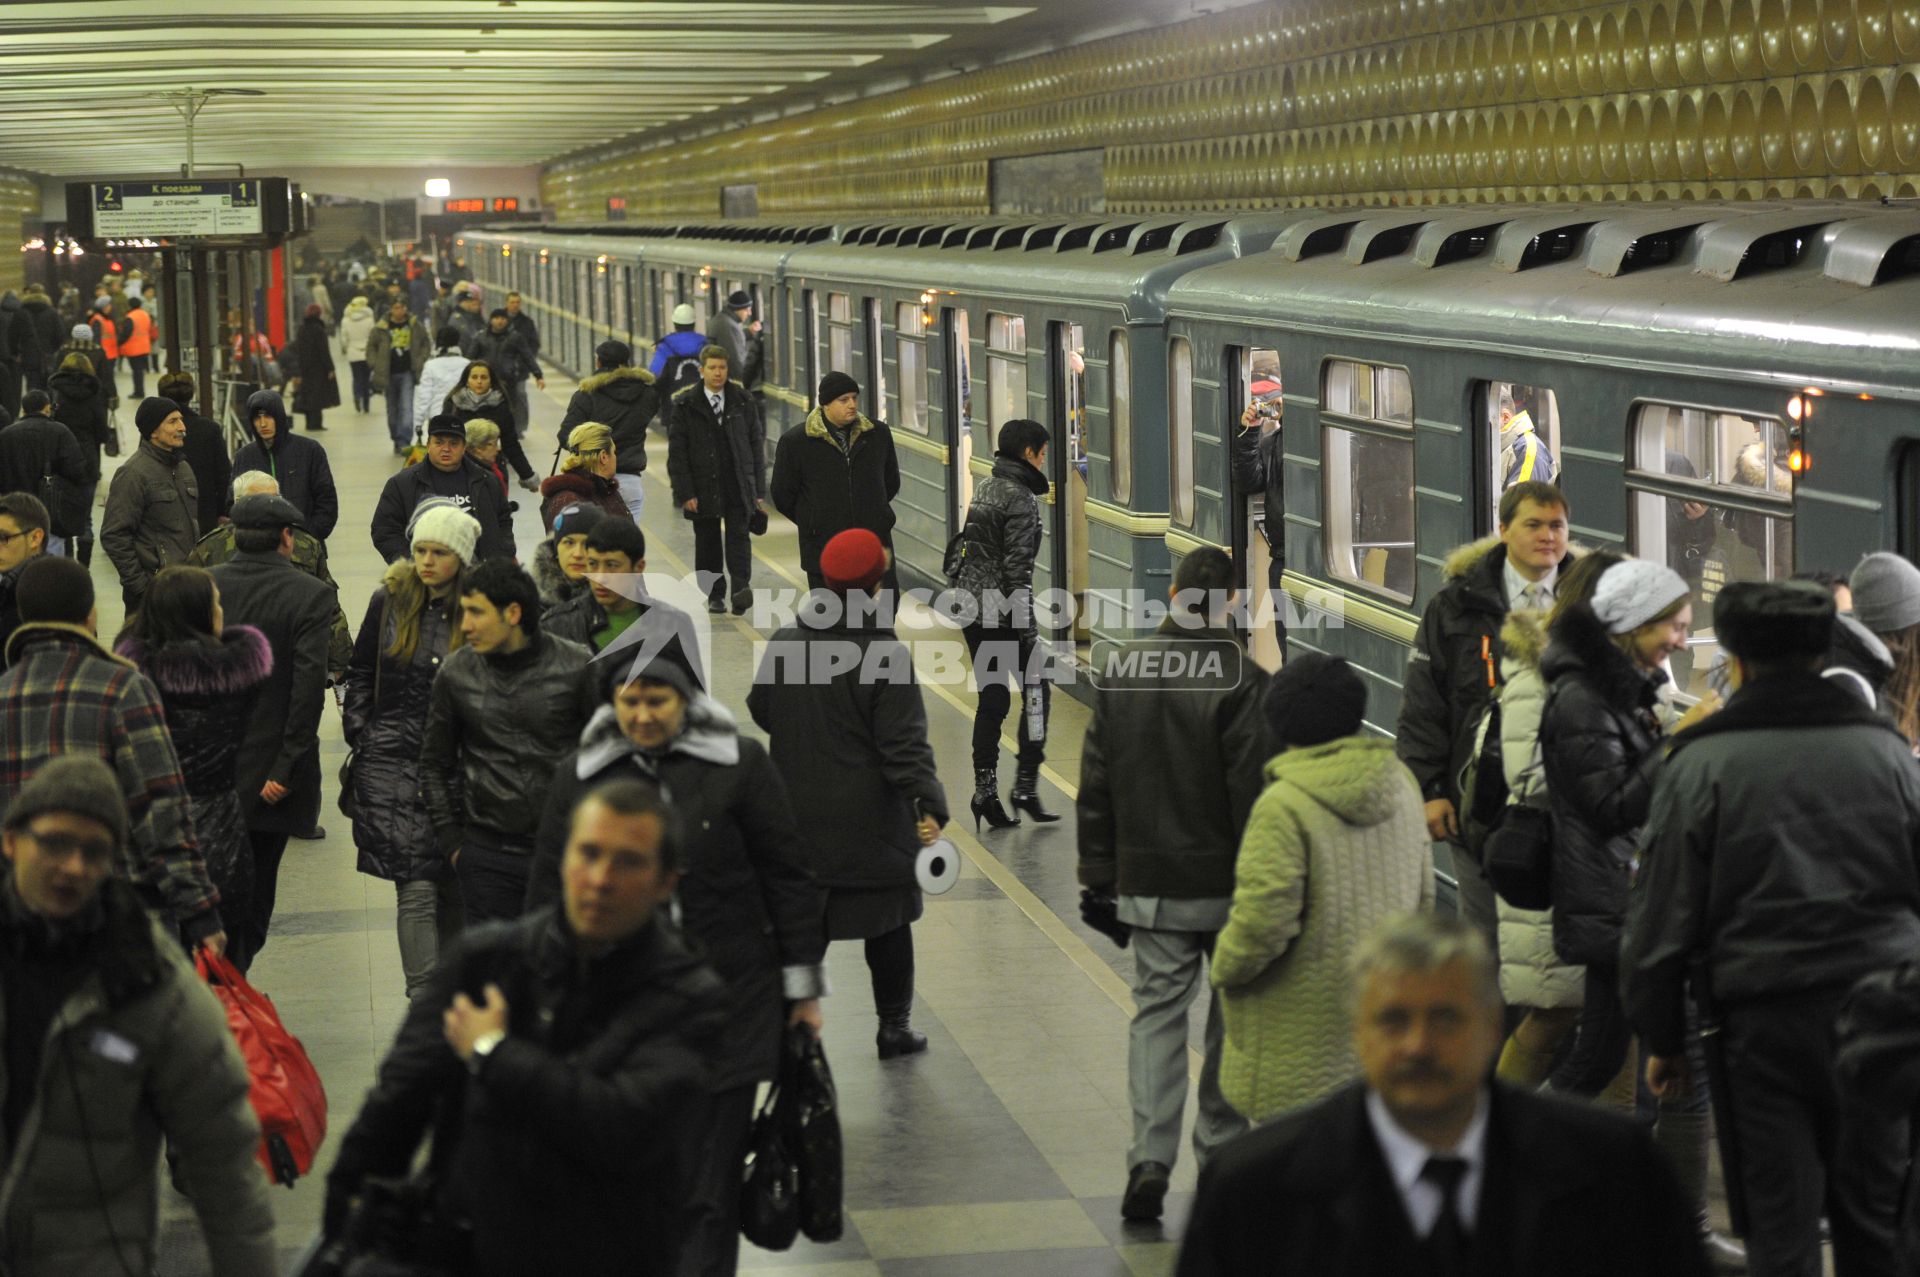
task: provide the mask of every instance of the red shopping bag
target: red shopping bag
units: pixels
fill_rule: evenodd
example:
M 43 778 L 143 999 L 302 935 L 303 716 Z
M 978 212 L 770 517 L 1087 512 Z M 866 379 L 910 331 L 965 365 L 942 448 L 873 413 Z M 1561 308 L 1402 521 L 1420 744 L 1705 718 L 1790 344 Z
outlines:
M 323 1086 L 302 1044 L 285 1027 L 268 998 L 253 988 L 226 957 L 199 948 L 195 953 L 196 967 L 223 1005 L 230 1029 L 238 1043 L 251 1080 L 251 1102 L 263 1130 L 259 1158 L 271 1181 L 290 1186 L 310 1169 L 325 1135 L 327 1104 Z

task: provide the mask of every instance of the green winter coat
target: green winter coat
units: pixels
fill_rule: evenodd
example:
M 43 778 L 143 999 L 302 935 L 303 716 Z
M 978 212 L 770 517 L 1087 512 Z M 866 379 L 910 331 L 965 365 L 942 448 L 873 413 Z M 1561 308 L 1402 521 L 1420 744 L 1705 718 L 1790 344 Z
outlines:
M 1419 787 L 1387 738 L 1356 736 L 1281 753 L 1266 765 L 1267 786 L 1253 808 L 1241 842 L 1230 919 L 1217 938 L 1211 980 L 1220 991 L 1226 1032 L 1220 1076 L 1223 1093 L 1235 1109 L 1256 1124 L 1322 1097 L 1358 1076 L 1358 1063 L 1352 1043 L 1347 962 L 1363 937 L 1389 916 L 1433 908 L 1434 869 Z

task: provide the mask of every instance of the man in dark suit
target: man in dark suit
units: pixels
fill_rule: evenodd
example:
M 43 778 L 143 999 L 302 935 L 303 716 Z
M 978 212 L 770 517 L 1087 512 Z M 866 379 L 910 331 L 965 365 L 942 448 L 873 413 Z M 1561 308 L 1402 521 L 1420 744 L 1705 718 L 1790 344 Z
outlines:
M 230 919 L 236 963 L 244 970 L 265 942 L 273 910 L 278 868 L 289 838 L 314 830 L 320 804 L 320 772 L 317 733 L 324 701 L 333 618 L 338 606 L 336 588 L 293 565 L 294 530 L 303 524 L 301 513 L 281 495 L 252 495 L 235 500 L 230 515 L 235 531 L 236 555 L 212 571 L 228 623 L 253 625 L 265 634 L 273 654 L 273 670 L 260 695 L 248 727 L 236 785 L 254 851 L 255 886 L 250 917 Z
M 1414 915 L 1390 921 L 1365 942 L 1355 960 L 1355 1040 L 1365 1080 L 1243 1137 L 1219 1151 L 1204 1171 L 1179 1263 L 1178 1277 L 1228 1275 L 1515 1277 L 1551 1273 L 1558 1277 L 1705 1277 L 1710 1272 L 1690 1210 L 1668 1165 L 1630 1121 L 1601 1111 L 1508 1088 L 1490 1079 L 1503 1034 L 1495 959 L 1481 934 L 1451 917 Z

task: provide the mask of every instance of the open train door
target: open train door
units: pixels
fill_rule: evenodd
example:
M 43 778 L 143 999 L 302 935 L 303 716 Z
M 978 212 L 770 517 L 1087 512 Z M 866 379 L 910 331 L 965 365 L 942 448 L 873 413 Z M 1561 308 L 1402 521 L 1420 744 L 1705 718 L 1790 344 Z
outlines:
M 1283 390 L 1277 351 L 1264 348 L 1238 349 L 1236 394 L 1223 400 L 1228 409 L 1224 443 L 1230 471 L 1231 551 L 1236 568 L 1236 583 L 1245 596 L 1250 627 L 1244 636 L 1254 661 L 1269 672 L 1278 669 L 1283 658 L 1274 621 L 1284 619 L 1285 597 L 1275 586 L 1268 537 L 1281 535 L 1278 527 L 1269 527 L 1264 488 L 1240 483 L 1237 460 L 1245 443 L 1244 415 L 1251 406 L 1255 420 L 1252 428 L 1262 436 L 1280 429 Z

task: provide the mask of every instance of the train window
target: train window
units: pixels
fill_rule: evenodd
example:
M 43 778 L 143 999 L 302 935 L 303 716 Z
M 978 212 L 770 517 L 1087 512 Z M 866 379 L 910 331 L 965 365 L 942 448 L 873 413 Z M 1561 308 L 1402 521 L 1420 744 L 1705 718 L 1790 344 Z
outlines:
M 1028 416 L 1025 323 L 1024 316 L 989 313 L 988 356 L 989 419 L 987 423 L 990 438 L 997 437 L 998 428 L 1007 421 Z
M 885 416 L 889 390 L 886 377 L 883 349 L 884 338 L 879 300 L 869 298 L 865 304 L 866 345 L 869 371 L 869 390 L 868 401 L 869 411 L 878 416 Z
M 846 294 L 829 294 L 828 321 L 829 371 L 852 372 L 852 316 L 850 299 Z
M 1326 485 L 1326 541 L 1328 574 L 1406 603 L 1412 600 L 1415 574 L 1414 527 L 1414 451 L 1410 378 L 1405 370 L 1333 359 L 1324 366 L 1321 402 L 1323 413 L 1348 420 L 1339 424 L 1324 421 L 1323 468 Z
M 1109 342 L 1109 421 L 1112 434 L 1112 466 L 1114 499 L 1123 503 L 1130 500 L 1132 474 L 1131 451 L 1131 392 L 1129 335 L 1125 329 L 1116 328 L 1111 331 Z
M 1169 361 L 1170 491 L 1172 520 L 1190 527 L 1194 519 L 1195 495 L 1193 413 L 1193 357 L 1191 344 L 1186 338 L 1174 338 L 1170 343 Z
M 1787 429 L 1778 419 L 1690 406 L 1646 403 L 1636 405 L 1631 428 L 1631 463 L 1627 479 L 1631 500 L 1631 553 L 1667 563 L 1687 580 L 1694 593 L 1693 628 L 1687 651 L 1673 658 L 1677 690 L 1697 697 L 1707 688 L 1707 672 L 1719 655 L 1712 618 L 1714 601 L 1723 585 L 1733 581 L 1784 579 L 1793 573 L 1792 475 L 1786 467 Z
M 924 434 L 930 432 L 927 411 L 928 385 L 924 313 L 918 304 L 901 303 L 896 306 L 896 361 L 900 385 L 898 403 L 892 409 L 891 420 L 893 425 Z
M 1492 469 L 1487 509 L 1491 519 L 1497 509 L 1500 494 L 1516 483 L 1533 480 L 1552 482 L 1559 478 L 1560 426 L 1556 398 L 1552 389 L 1492 380 L 1480 384 L 1482 420 Z
M 818 365 L 819 353 L 818 349 L 820 322 L 820 313 L 816 291 L 809 289 L 803 291 L 803 358 L 797 362 L 804 373 L 804 392 L 809 404 L 813 404 L 821 374 Z

